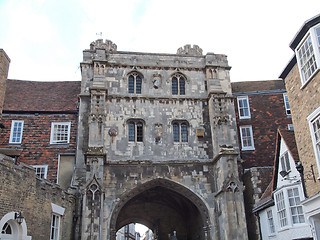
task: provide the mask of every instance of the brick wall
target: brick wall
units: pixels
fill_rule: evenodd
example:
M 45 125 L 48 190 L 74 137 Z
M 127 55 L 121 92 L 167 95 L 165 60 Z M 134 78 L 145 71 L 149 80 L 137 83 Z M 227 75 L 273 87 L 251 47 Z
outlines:
M 292 124 L 291 118 L 287 116 L 284 104 L 283 93 L 269 94 L 248 95 L 251 117 L 249 120 L 239 120 L 237 101 L 235 101 L 235 106 L 238 129 L 239 143 L 241 144 L 239 129 L 239 126 L 246 125 L 252 125 L 253 134 L 255 151 L 241 151 L 241 157 L 244 161 L 243 166 L 245 168 L 260 166 L 273 166 L 274 160 L 276 138 L 277 134 L 277 130 L 279 127 L 283 129 L 288 129 L 288 124 Z
M 18 212 L 22 211 L 28 228 L 28 236 L 32 236 L 32 240 L 41 240 L 50 238 L 50 232 L 52 209 L 51 202 L 65 208 L 64 216 L 62 216 L 60 225 L 61 229 L 60 239 L 72 239 L 73 217 L 75 197 L 60 189 L 58 185 L 53 184 L 47 181 L 36 178 L 34 169 L 23 164 L 19 166 L 15 165 L 13 159 L 0 154 L 0 219 L 6 214 L 10 212 Z
M 0 49 L 0 116 L 1 114 L 3 109 L 4 97 L 5 97 L 6 83 L 7 78 L 9 69 L 10 60 L 9 58 L 3 49 Z
M 55 183 L 57 176 L 57 171 L 59 154 L 68 153 L 75 153 L 76 146 L 77 116 L 73 114 L 3 114 L 2 124 L 6 127 L 0 131 L 0 148 L 19 149 L 21 152 L 18 158 L 18 162 L 22 162 L 31 165 L 37 165 L 48 164 L 48 174 L 47 178 Z M 70 143 L 68 144 L 50 144 L 51 124 L 53 122 L 71 122 Z M 9 144 L 10 133 L 12 120 L 24 120 L 23 135 L 21 144 Z
M 316 178 L 319 176 L 319 170 L 317 169 L 317 165 L 308 121 L 307 116 L 311 114 L 320 104 L 320 97 L 319 93 L 320 85 L 320 75 L 319 73 L 305 86 L 301 89 L 301 82 L 299 72 L 297 64 L 291 71 L 288 75 L 285 80 L 286 86 L 288 93 L 289 102 L 291 106 L 292 118 L 295 131 L 295 136 L 300 159 L 304 167 L 304 171 L 307 172 L 311 170 L 310 166 L 313 165 Z M 316 183 L 312 180 L 306 180 L 306 187 L 307 195 L 311 196 L 315 194 L 320 191 L 320 187 L 319 182 Z

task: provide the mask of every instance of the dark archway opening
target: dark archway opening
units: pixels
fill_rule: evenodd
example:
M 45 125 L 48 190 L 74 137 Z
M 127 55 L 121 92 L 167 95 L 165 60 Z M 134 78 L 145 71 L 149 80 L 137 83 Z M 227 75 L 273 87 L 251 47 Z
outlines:
M 172 236 L 175 230 L 179 240 L 188 240 L 205 239 L 204 228 L 205 230 L 205 223 L 203 215 L 197 206 L 188 198 L 174 190 L 168 188 L 162 185 L 163 186 L 155 186 L 145 189 L 128 200 L 122 207 L 118 214 L 115 227 L 117 230 L 130 223 L 140 223 L 152 230 L 157 240 L 167 240 L 169 234 Z

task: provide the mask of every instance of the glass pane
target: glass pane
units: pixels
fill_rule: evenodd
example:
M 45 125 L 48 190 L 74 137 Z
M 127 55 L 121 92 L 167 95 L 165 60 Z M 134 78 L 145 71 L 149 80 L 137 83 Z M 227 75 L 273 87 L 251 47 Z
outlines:
M 176 77 L 173 77 L 172 80 L 172 93 L 173 95 L 177 95 L 178 93 L 178 81 Z
M 134 93 L 134 77 L 131 75 L 130 74 L 128 81 L 128 92 L 130 93 Z
M 173 124 L 173 134 L 174 142 L 179 142 L 180 140 L 179 125 L 177 124 Z
M 179 83 L 180 87 L 179 85 L 180 89 L 180 95 L 185 95 L 185 82 L 184 78 L 180 78 Z
M 183 142 L 187 142 L 188 140 L 187 125 L 184 123 L 182 123 L 181 126 L 181 141 Z
M 142 142 L 143 140 L 143 124 L 139 122 L 138 124 L 137 122 L 137 142 Z
M 141 94 L 142 80 L 139 75 L 138 77 L 137 75 L 136 80 L 136 92 L 137 94 Z
M 129 141 L 135 141 L 135 124 L 133 123 L 129 123 Z

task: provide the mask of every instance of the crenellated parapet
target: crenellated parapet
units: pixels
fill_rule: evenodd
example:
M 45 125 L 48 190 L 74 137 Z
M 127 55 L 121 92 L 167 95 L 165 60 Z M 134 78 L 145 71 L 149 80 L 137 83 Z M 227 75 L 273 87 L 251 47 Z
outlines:
M 192 48 L 190 44 L 188 44 L 183 47 L 181 47 L 177 50 L 177 54 L 182 55 L 189 55 L 202 56 L 203 54 L 203 50 L 197 45 L 193 45 Z
M 107 51 L 108 52 L 116 52 L 117 50 L 117 45 L 111 41 L 107 39 L 103 43 L 103 39 L 97 39 L 97 40 L 91 43 L 90 46 L 90 50 L 103 49 Z

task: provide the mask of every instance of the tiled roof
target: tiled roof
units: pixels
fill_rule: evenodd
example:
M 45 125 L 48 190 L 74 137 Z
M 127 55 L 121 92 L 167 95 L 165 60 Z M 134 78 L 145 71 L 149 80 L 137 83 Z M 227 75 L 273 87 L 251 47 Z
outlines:
M 233 93 L 248 92 L 268 91 L 273 90 L 281 90 L 285 89 L 285 86 L 282 80 L 269 80 L 265 81 L 251 81 L 237 82 L 233 82 L 231 83 L 232 91 Z
M 80 92 L 80 81 L 72 81 L 50 82 L 31 81 L 13 80 L 7 80 L 6 91 L 5 96 L 4 107 L 4 111 L 46 111 L 77 111 L 78 95 Z
M 295 162 L 295 163 L 299 162 L 299 157 L 297 148 L 294 133 L 294 131 L 290 130 L 285 130 L 281 129 L 281 131 L 279 128 L 279 133 L 286 144 Z

